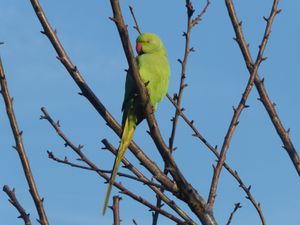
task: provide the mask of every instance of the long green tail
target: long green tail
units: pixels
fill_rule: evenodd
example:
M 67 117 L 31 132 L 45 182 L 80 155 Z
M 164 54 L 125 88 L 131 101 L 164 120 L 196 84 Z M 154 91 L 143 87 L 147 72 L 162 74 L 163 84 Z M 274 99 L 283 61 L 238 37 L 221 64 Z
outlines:
M 112 188 L 112 186 L 115 180 L 118 170 L 120 163 L 125 153 L 125 152 L 129 145 L 133 136 L 134 131 L 136 126 L 136 123 L 129 118 L 131 117 L 127 117 L 125 123 L 125 125 L 123 129 L 123 132 L 120 145 L 118 149 L 117 157 L 116 157 L 114 162 L 113 171 L 110 178 L 106 194 L 104 205 L 102 213 L 104 216 L 107 208 L 110 195 Z

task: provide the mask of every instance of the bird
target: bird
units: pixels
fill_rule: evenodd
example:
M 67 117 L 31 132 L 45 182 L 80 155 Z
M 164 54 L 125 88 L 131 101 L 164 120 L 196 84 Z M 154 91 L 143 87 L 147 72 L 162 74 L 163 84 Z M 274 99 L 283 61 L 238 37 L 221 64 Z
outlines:
M 138 55 L 135 58 L 137 63 L 138 69 L 141 79 L 144 83 L 149 94 L 149 101 L 155 112 L 159 102 L 166 96 L 168 89 L 170 77 L 170 67 L 165 47 L 158 35 L 151 33 L 141 33 L 136 40 L 136 51 Z M 115 159 L 111 175 L 109 180 L 102 214 L 105 215 L 108 204 L 112 186 L 116 178 L 116 177 L 120 163 L 133 137 L 133 135 L 137 125 L 144 119 L 144 109 L 143 109 L 139 99 L 138 92 L 135 81 L 129 69 L 128 70 L 125 83 L 125 92 L 122 107 L 123 114 L 122 119 L 122 132 L 121 139 L 116 158 Z

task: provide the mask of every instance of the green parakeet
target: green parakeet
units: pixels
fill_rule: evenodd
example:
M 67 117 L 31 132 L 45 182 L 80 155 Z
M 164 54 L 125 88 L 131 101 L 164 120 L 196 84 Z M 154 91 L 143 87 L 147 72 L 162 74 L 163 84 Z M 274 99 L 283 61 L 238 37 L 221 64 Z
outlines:
M 161 40 L 157 35 L 149 33 L 142 33 L 136 40 L 136 50 L 138 54 L 136 58 L 140 76 L 142 80 L 146 85 L 149 94 L 151 106 L 156 110 L 158 104 L 163 98 L 166 95 L 169 83 L 170 73 L 170 69 L 165 48 Z M 134 79 L 130 73 L 127 72 L 125 88 L 125 94 L 122 109 L 123 113 L 122 122 L 122 126 L 123 130 L 120 144 L 118 149 L 118 153 L 115 159 L 113 169 L 108 186 L 103 211 L 103 216 L 106 210 L 113 183 L 114 183 L 120 163 L 123 157 L 125 152 L 129 145 L 136 127 L 144 118 L 143 115 L 143 110 L 140 103 L 137 90 Z

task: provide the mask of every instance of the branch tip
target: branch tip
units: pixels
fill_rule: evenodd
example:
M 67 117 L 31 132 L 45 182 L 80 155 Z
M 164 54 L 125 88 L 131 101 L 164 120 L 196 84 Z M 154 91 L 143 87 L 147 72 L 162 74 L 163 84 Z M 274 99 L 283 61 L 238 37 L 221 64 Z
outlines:
M 132 6 L 129 6 L 130 12 L 134 20 L 135 26 L 132 27 L 140 34 L 142 34 L 140 30 L 139 26 L 134 13 L 133 8 Z

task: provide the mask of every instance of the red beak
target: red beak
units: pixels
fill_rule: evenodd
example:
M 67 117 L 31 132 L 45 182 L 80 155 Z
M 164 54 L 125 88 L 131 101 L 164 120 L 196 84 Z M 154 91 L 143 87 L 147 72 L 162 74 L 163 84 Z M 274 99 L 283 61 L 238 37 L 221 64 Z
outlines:
M 142 47 L 141 43 L 137 42 L 136 43 L 136 51 L 138 55 L 142 54 Z

